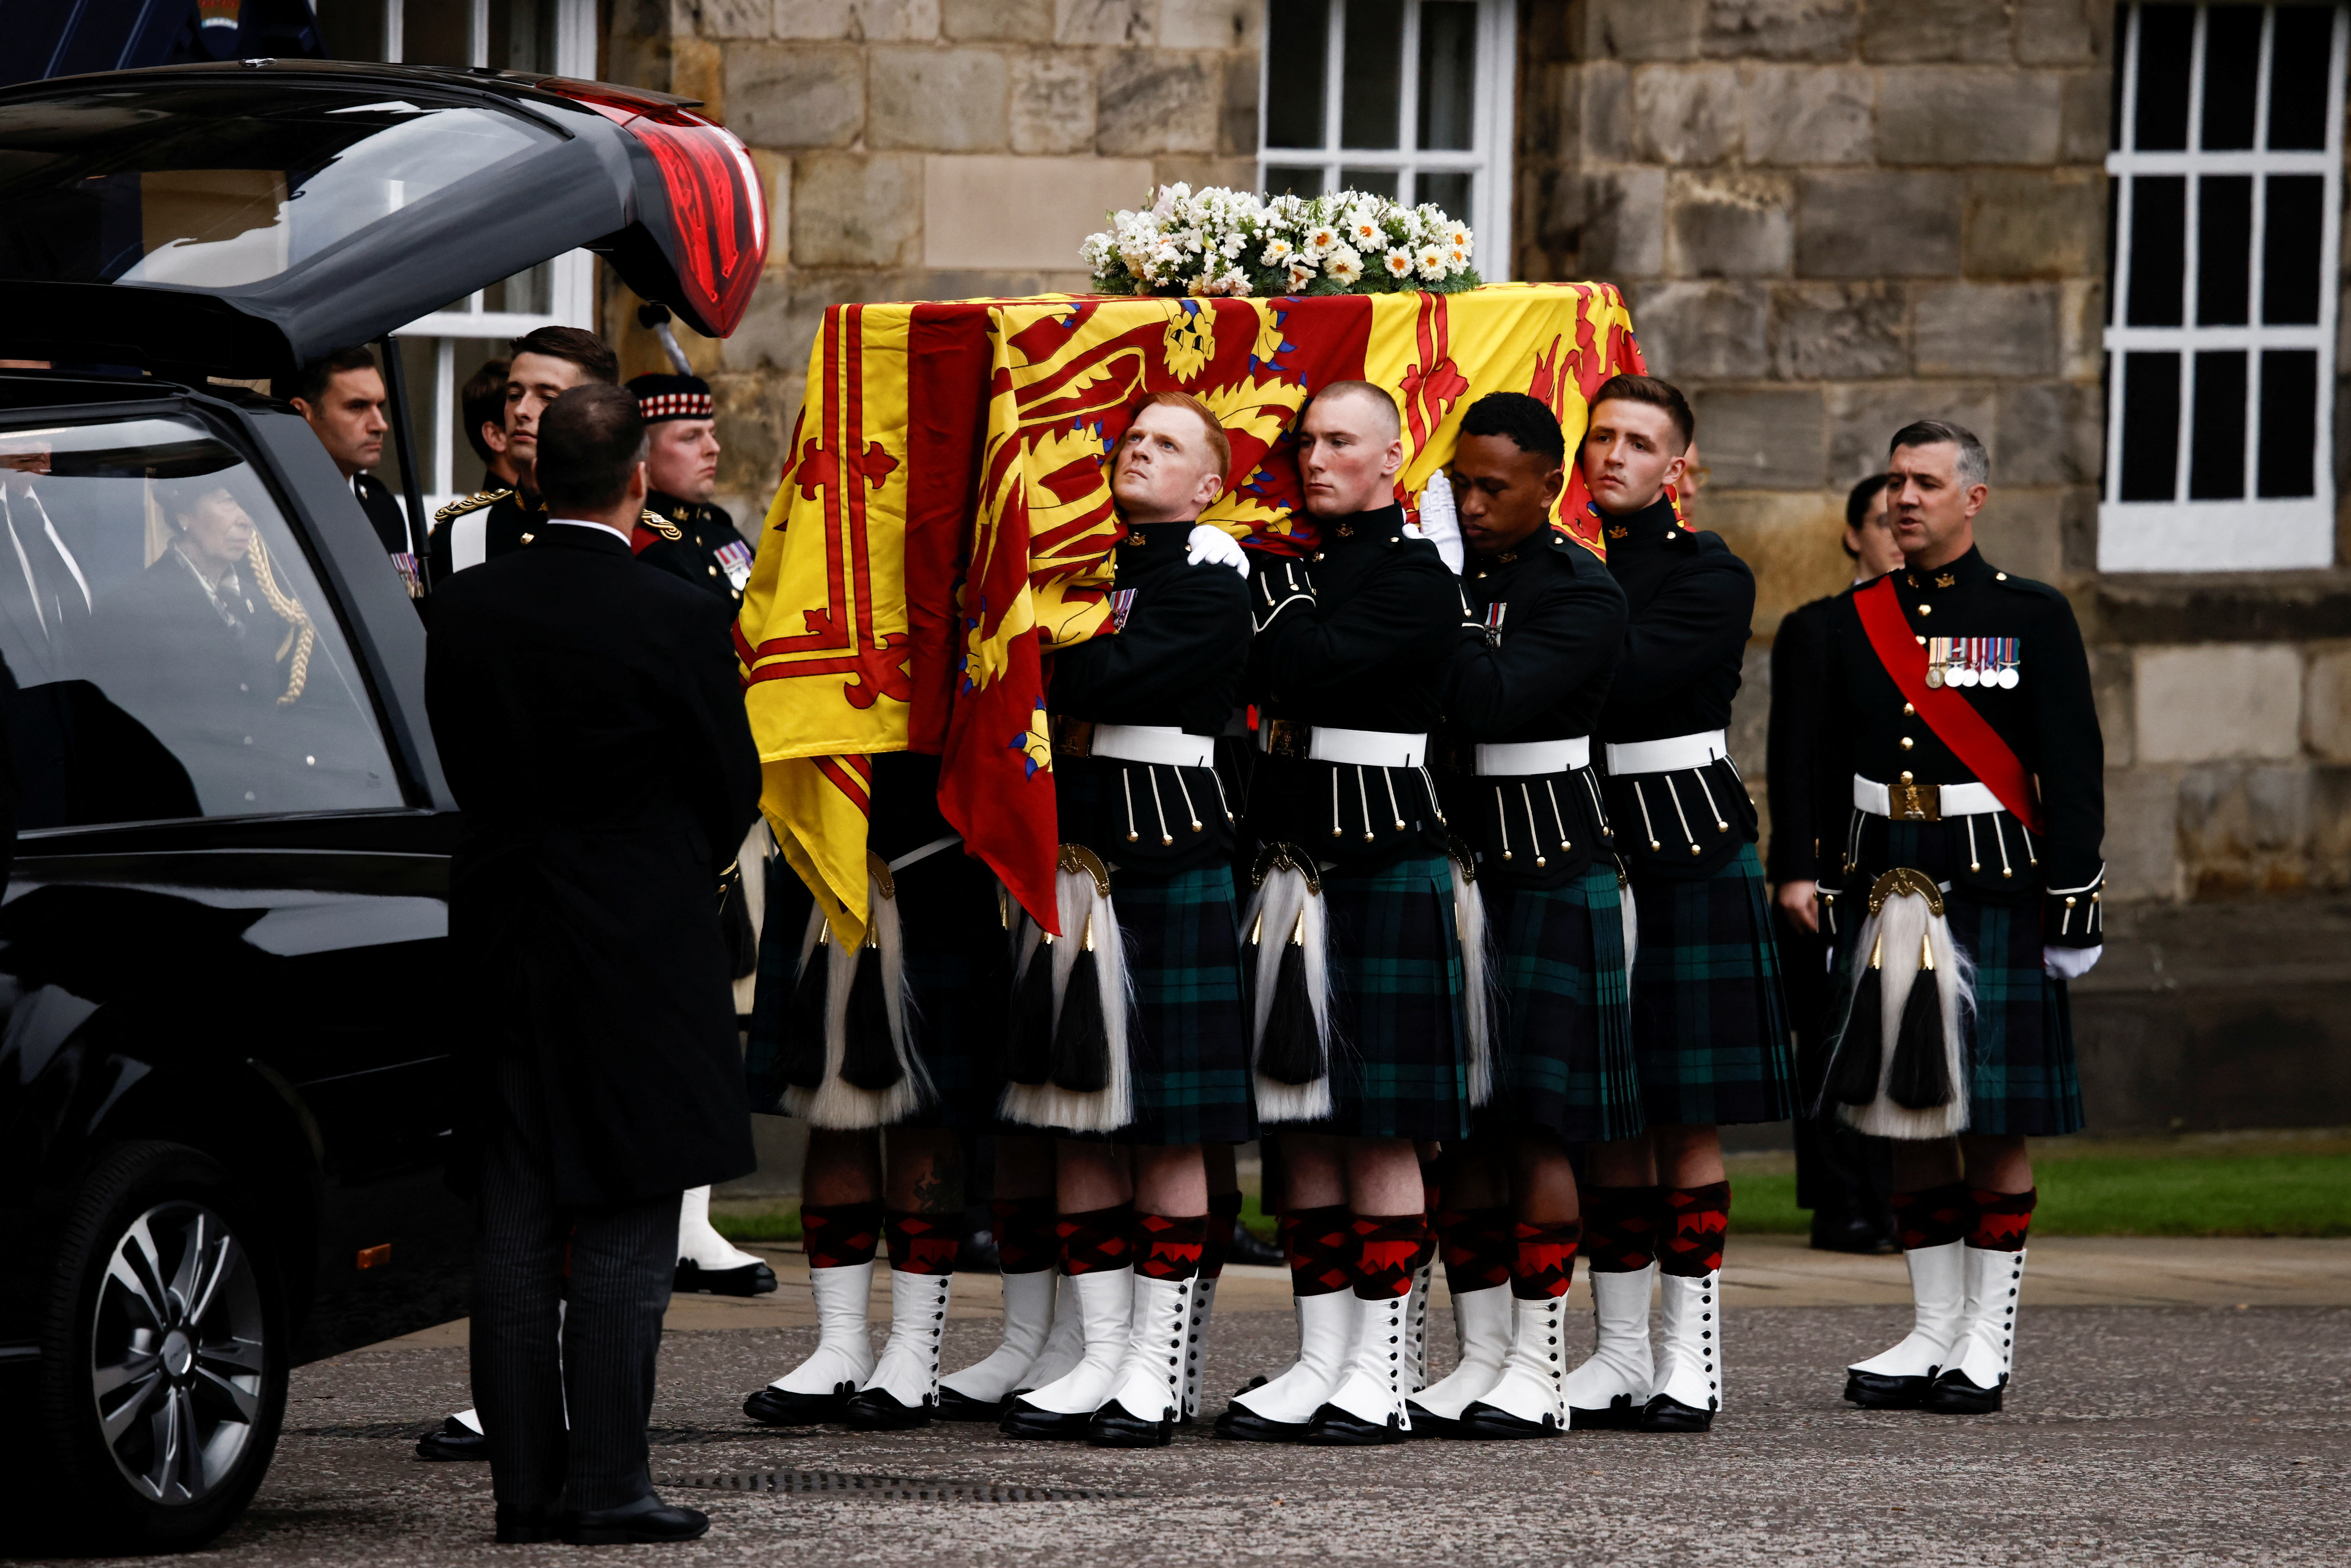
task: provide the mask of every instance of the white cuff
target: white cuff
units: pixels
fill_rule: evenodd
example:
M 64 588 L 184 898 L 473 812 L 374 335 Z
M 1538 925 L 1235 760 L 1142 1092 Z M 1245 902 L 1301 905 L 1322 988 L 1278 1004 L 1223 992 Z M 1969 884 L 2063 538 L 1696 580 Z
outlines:
M 2080 978 L 2095 966 L 2103 954 L 2102 945 L 2079 948 L 2043 946 L 2044 972 L 2051 977 L 2069 981 Z
M 1248 559 L 1239 543 L 1232 535 L 1215 526 L 1204 523 L 1196 526 L 1187 537 L 1187 564 L 1206 564 L 1229 567 L 1247 579 L 1249 572 Z

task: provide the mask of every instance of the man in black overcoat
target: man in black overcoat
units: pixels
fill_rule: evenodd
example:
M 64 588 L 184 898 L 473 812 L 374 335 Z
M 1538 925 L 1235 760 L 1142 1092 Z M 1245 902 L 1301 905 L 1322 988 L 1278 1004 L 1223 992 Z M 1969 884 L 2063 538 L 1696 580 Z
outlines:
M 681 1190 L 741 1176 L 755 1167 L 716 892 L 756 810 L 760 772 L 724 632 L 729 611 L 716 597 L 636 564 L 628 539 L 645 498 L 644 430 L 632 399 L 615 386 L 591 383 L 559 397 L 540 423 L 538 471 L 551 515 L 532 546 L 493 559 L 439 591 L 428 644 L 427 702 L 436 743 L 465 823 L 453 870 L 450 945 L 465 965 L 462 1019 L 479 1072 L 480 1183 L 472 1346 L 475 1396 L 489 1435 L 500 1541 L 647 1542 L 693 1538 L 707 1527 L 703 1514 L 664 1505 L 650 1489 L 645 1435 L 663 1316 L 671 1290 Z M 559 1358 L 558 1305 L 568 1244 L 570 1277 Z

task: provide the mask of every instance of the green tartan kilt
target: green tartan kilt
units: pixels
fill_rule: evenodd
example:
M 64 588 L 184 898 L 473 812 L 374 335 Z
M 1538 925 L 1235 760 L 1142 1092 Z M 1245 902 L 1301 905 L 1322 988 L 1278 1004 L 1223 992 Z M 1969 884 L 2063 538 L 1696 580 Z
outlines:
M 1632 1028 L 1646 1124 L 1734 1124 L 1784 1120 L 1792 1114 L 1796 1099 L 1789 1029 L 1762 873 L 1751 843 L 1711 876 L 1687 880 L 1635 877 L 1638 944 L 1632 989 Z
M 1634 1050 L 1618 887 L 1614 865 L 1597 863 L 1577 881 L 1550 890 L 1513 886 L 1496 876 L 1481 879 L 1499 998 L 1500 1019 L 1493 1098 L 1473 1114 L 1481 1134 L 1533 1126 L 1569 1142 L 1614 1141 L 1636 1135 L 1644 1127 L 1641 1084 Z
M 1128 1037 L 1134 1095 L 1134 1120 L 1109 1138 L 1125 1145 L 1238 1144 L 1258 1136 L 1251 1088 L 1250 1060 L 1234 880 L 1228 864 L 1219 862 L 1165 876 L 1120 867 L 1113 873 L 1113 901 L 1123 938 L 1134 998 Z
M 1324 1123 L 1282 1124 L 1285 1129 L 1356 1136 L 1455 1140 L 1468 1134 L 1467 1036 L 1462 1009 L 1463 977 L 1448 862 L 1444 855 L 1417 853 L 1367 872 L 1325 871 L 1321 877 L 1329 930 L 1330 994 L 1334 1043 L 1332 1076 L 1334 1112 Z M 1279 946 L 1268 941 L 1264 950 L 1279 957 Z

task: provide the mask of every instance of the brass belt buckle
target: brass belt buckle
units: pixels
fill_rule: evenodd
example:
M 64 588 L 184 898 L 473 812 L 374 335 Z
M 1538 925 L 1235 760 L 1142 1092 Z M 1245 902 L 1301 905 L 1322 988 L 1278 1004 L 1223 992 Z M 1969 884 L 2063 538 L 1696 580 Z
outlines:
M 1939 786 L 1916 784 L 1906 771 L 1891 790 L 1892 803 L 1896 809 L 1891 814 L 1900 821 L 1940 821 Z
M 1054 750 L 1057 755 L 1073 758 L 1091 757 L 1094 723 L 1057 716 L 1052 721 L 1054 738 Z
M 1265 719 L 1264 724 L 1264 749 L 1270 755 L 1302 759 L 1310 758 L 1311 740 L 1311 727 L 1300 721 L 1280 719 Z

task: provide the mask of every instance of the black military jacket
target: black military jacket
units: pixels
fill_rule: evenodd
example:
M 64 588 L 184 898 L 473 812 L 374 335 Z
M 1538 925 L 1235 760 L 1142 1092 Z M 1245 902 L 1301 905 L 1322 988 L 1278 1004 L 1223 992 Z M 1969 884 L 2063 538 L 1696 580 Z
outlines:
M 1291 727 L 1316 726 L 1405 734 L 1436 732 L 1442 719 L 1442 688 L 1462 617 L 1458 584 L 1432 543 L 1405 536 L 1403 508 L 1392 506 L 1353 516 L 1322 519 L 1322 547 L 1309 559 L 1259 559 L 1251 595 L 1258 627 L 1249 659 L 1249 688 L 1259 695 L 1262 720 L 1282 726 L 1250 780 L 1249 834 L 1257 843 L 1296 842 L 1323 860 L 1369 864 L 1447 848 L 1444 818 L 1422 769 L 1367 768 L 1307 761 L 1280 749 Z
M 1449 821 L 1479 856 L 1479 873 L 1529 885 L 1557 886 L 1583 873 L 1608 834 L 1593 770 L 1506 777 L 1475 774 L 1476 745 L 1590 737 L 1619 658 L 1625 622 L 1625 597 L 1604 563 L 1588 550 L 1547 527 L 1521 545 L 1491 556 L 1469 556 L 1461 584 L 1468 617 L 1447 673 L 1440 779 Z
M 1826 702 L 1827 628 L 1838 601 L 1834 596 L 1808 602 L 1784 616 L 1771 643 L 1766 771 L 1772 828 L 1765 862 L 1771 882 L 1817 881 L 1821 849 L 1814 773 L 1822 714 Z M 1831 839 L 1845 821 L 1841 813 L 1828 820 Z
M 442 507 L 435 514 L 428 545 L 427 584 L 436 589 L 458 570 L 453 551 L 453 537 L 460 527 L 471 527 L 475 513 L 483 529 L 483 561 L 495 559 L 535 539 L 549 516 L 543 498 L 532 492 L 487 486 L 473 495 Z
M 1756 599 L 1752 573 L 1717 535 L 1684 528 L 1663 497 L 1637 514 L 1604 518 L 1609 569 L 1626 596 L 1625 642 L 1594 738 L 1610 744 L 1661 739 L 1728 728 Z M 1725 758 L 1701 768 L 1610 780 L 1607 799 L 1620 852 L 1633 873 L 1687 879 L 1711 875 L 1757 836 L 1758 814 L 1735 768 Z
M 631 542 L 640 559 L 698 586 L 739 608 L 752 555 L 724 508 L 706 503 L 692 503 L 655 490 L 647 497 L 645 513 Z
M 2103 921 L 2089 918 L 2102 891 L 2104 747 L 2084 644 L 2069 602 L 2055 588 L 1996 570 L 1974 549 L 1943 568 L 1891 573 L 1906 621 L 1918 639 L 2014 639 L 2013 644 L 1974 644 L 2000 678 L 1949 683 L 2013 751 L 2038 785 L 2046 834 L 2033 834 L 2007 811 L 1942 821 L 1928 833 L 1926 873 L 1982 899 L 2022 901 L 2042 893 L 2044 943 L 2061 947 L 2102 943 Z M 1946 784 L 1970 781 L 1975 776 L 1913 711 L 1870 643 L 1855 603 L 1855 589 L 1837 597 L 1825 625 L 1826 705 L 1816 750 L 1816 821 L 1844 829 L 1844 842 L 1823 847 L 1820 882 L 1853 894 L 1886 869 L 1886 820 L 1853 809 L 1854 775 L 1882 783 Z M 2015 680 L 2010 685 L 1996 666 L 2011 656 Z
M 1059 829 L 1064 841 L 1083 843 L 1114 863 L 1167 873 L 1230 857 L 1233 819 L 1214 768 L 1180 768 L 1090 756 L 1092 725 L 1112 724 L 1174 727 L 1205 737 L 1219 735 L 1236 706 L 1249 652 L 1252 627 L 1248 580 L 1224 565 L 1188 562 L 1186 547 L 1193 521 L 1137 525 L 1113 552 L 1113 613 L 1115 630 L 1050 655 L 1048 701 L 1054 718 Z
M 361 472 L 351 476 L 352 489 L 412 599 L 422 599 L 426 591 L 423 554 L 416 546 L 404 502 L 371 474 Z

